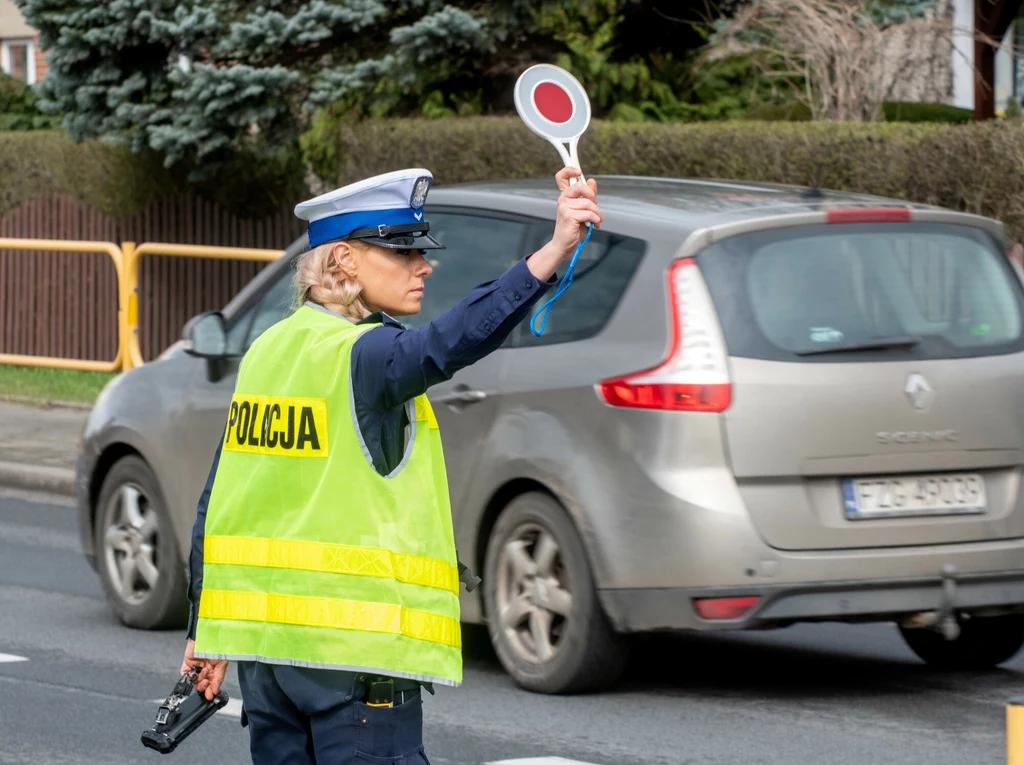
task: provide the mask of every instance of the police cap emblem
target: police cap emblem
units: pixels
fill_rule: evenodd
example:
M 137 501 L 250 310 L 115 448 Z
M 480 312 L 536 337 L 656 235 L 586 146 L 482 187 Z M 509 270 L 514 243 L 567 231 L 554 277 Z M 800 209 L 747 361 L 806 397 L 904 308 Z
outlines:
M 410 202 L 410 207 L 414 209 L 419 209 L 423 207 L 431 184 L 431 179 L 427 177 L 421 177 L 415 181 Z

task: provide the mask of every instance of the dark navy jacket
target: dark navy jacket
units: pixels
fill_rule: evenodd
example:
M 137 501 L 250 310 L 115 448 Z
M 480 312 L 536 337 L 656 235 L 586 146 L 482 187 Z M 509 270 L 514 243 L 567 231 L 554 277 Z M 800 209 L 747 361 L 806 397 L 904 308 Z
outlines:
M 405 402 L 425 392 L 433 385 L 449 379 L 459 370 L 481 359 L 498 348 L 554 281 L 540 282 L 530 273 L 524 258 L 496 280 L 476 287 L 457 305 L 422 329 L 406 329 L 385 314 L 375 314 L 359 323 L 380 323 L 379 327 L 363 334 L 353 345 L 351 369 L 355 410 L 360 429 L 376 470 L 385 476 L 400 464 L 404 451 Z M 203 555 L 206 512 L 221 452 L 219 443 L 205 488 L 199 500 L 189 559 L 190 639 L 195 637 L 203 575 Z

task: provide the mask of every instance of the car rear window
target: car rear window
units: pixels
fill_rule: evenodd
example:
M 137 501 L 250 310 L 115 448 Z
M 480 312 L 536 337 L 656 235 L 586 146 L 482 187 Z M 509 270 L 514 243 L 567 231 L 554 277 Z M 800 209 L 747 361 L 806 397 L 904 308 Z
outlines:
M 834 225 L 779 229 L 729 238 L 705 250 L 697 259 L 719 313 L 730 355 L 777 360 L 836 361 L 955 358 L 1000 354 L 1023 350 L 1021 284 L 994 239 L 981 229 L 956 225 L 895 223 Z

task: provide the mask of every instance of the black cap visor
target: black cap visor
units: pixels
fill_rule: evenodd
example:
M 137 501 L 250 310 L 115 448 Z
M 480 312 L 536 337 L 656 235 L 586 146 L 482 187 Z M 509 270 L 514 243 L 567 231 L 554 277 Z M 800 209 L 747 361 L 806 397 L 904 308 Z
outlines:
M 375 229 L 371 228 L 359 229 L 350 233 L 345 239 L 363 241 L 374 245 L 392 249 L 424 250 L 433 249 L 446 249 L 446 246 L 429 236 L 429 223 L 425 222 L 421 224 L 405 224 L 393 226 L 381 226 Z
M 394 249 L 424 250 L 435 249 L 446 249 L 446 246 L 426 234 L 419 236 L 411 236 L 397 235 L 385 238 L 377 237 L 359 237 L 359 240 L 374 245 Z

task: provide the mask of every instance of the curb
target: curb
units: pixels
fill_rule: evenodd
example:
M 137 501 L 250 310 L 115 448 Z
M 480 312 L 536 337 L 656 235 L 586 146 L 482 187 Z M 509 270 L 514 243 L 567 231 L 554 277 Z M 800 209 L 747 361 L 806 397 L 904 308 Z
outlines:
M 92 404 L 82 402 L 68 401 L 10 394 L 0 395 L 0 402 L 32 406 L 45 409 L 60 408 L 88 411 L 94 408 Z
M 64 495 L 73 497 L 75 493 L 75 472 L 69 469 L 31 465 L 23 463 L 0 461 L 0 486 L 30 491 Z

